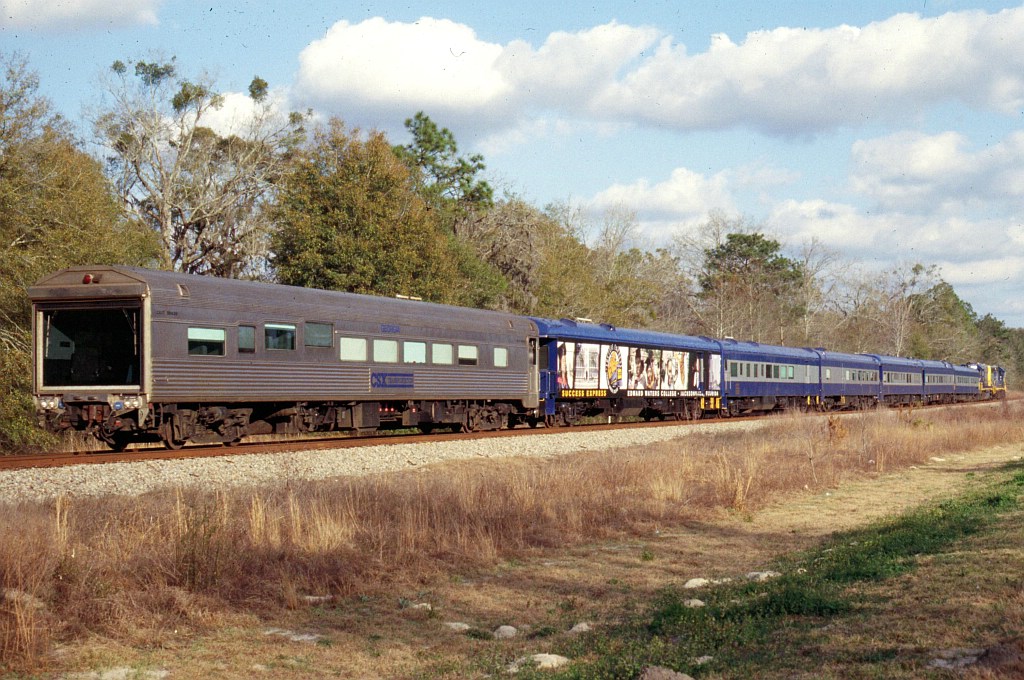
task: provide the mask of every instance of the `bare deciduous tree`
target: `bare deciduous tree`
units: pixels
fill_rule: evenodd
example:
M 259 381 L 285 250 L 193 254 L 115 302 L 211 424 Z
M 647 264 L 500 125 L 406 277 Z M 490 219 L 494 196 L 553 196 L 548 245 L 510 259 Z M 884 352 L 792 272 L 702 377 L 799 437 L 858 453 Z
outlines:
M 164 265 L 181 271 L 235 277 L 260 270 L 266 253 L 269 229 L 262 209 L 288 155 L 304 137 L 303 114 L 279 114 L 268 96 L 267 83 L 256 76 L 249 87 L 249 108 L 228 130 L 215 131 L 212 118 L 225 102 L 208 77 L 191 80 L 179 76 L 174 59 L 163 62 L 137 61 L 130 65 L 115 61 L 107 90 L 111 100 L 93 121 L 97 136 L 108 151 L 108 168 L 116 190 L 128 212 L 153 228 L 160 235 L 164 249 Z

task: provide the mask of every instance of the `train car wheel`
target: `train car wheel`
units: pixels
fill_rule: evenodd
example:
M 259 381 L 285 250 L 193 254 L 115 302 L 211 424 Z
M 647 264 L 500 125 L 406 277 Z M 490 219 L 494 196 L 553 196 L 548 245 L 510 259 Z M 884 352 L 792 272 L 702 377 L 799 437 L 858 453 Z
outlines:
M 160 428 L 160 437 L 165 447 L 170 450 L 179 450 L 185 445 L 186 439 L 177 439 L 174 434 L 175 430 L 172 421 L 168 419 L 163 422 Z

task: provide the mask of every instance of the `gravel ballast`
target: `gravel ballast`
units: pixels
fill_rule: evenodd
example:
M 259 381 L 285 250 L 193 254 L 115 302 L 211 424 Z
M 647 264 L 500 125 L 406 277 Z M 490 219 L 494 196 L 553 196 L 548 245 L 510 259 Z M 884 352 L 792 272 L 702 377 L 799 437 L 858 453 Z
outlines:
M 289 480 L 314 480 L 406 470 L 449 460 L 527 456 L 541 457 L 646 445 L 707 431 L 759 427 L 758 420 L 612 430 L 591 430 L 579 428 L 553 434 L 522 435 L 513 437 L 370 446 L 357 448 L 302 451 L 268 454 L 243 454 L 209 458 L 78 465 L 67 467 L 31 469 L 0 472 L 0 504 L 51 500 L 59 496 L 79 497 L 115 495 L 137 495 L 160 489 L 198 487 L 216 489 L 261 486 Z

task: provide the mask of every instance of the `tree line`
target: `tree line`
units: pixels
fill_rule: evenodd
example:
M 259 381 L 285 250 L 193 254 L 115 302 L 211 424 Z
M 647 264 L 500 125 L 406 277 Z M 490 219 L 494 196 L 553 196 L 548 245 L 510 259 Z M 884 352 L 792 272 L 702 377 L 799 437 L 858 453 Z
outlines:
M 88 121 L 92 137 L 85 141 L 39 92 L 39 79 L 22 56 L 0 54 L 0 313 L 0 447 L 8 450 L 42 444 L 45 437 L 33 426 L 29 356 L 30 312 L 25 290 L 47 272 L 77 264 L 126 264 L 387 296 L 402 294 L 433 301 L 549 317 L 585 318 L 614 325 L 782 344 L 944 359 L 956 363 L 979 359 L 1008 366 L 1014 375 L 1024 375 L 1024 330 L 1008 328 L 990 315 L 979 317 L 931 265 L 910 262 L 879 274 L 861 270 L 816 243 L 784 244 L 751 219 L 713 211 L 702 226 L 654 247 L 643 242 L 635 214 L 619 207 L 594 216 L 566 202 L 537 207 L 510 192 L 499 196 L 484 178 L 484 157 L 460 154 L 455 135 L 420 111 L 404 122 L 411 141 L 395 146 L 382 132 L 349 127 L 338 117 L 317 123 L 310 112 L 279 112 L 265 80 L 254 76 L 243 102 L 217 92 L 210 78 L 184 75 L 175 60 L 115 61 L 102 84 L 103 103 Z

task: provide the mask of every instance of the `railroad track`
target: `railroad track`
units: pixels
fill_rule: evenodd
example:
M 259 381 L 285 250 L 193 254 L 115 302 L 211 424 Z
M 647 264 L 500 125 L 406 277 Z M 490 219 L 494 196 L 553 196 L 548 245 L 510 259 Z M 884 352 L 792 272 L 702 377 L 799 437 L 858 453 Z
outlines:
M 0 470 L 12 470 L 80 465 L 184 459 L 336 449 L 343 449 L 396 444 L 410 444 L 537 435 L 555 435 L 573 431 L 599 431 L 634 428 L 652 428 L 749 421 L 762 421 L 771 416 L 758 415 L 717 419 L 688 420 L 680 421 L 672 420 L 645 422 L 593 424 L 567 428 L 521 428 L 470 433 L 453 433 L 374 435 L 361 437 L 351 436 L 244 443 L 233 446 L 215 445 L 190 445 L 175 451 L 155 445 L 148 448 L 131 449 L 121 452 L 102 450 L 5 456 L 0 456 Z M 845 417 L 865 413 L 861 411 L 835 411 L 826 413 L 807 413 L 807 417 L 841 416 Z M 975 404 L 959 404 L 954 407 L 994 405 L 1000 403 L 988 401 Z M 951 407 L 948 404 L 914 408 L 920 410 Z
M 470 433 L 399 434 L 390 435 L 348 436 L 280 441 L 242 443 L 234 446 L 214 445 L 190 445 L 175 451 L 155 445 L 148 448 L 129 449 L 122 452 L 99 450 L 72 452 L 0 456 L 0 470 L 10 470 L 92 464 L 183 459 L 333 449 L 343 449 L 396 444 L 411 444 L 537 435 L 553 435 L 582 430 L 596 431 L 635 428 L 661 427 L 713 422 L 708 420 L 688 421 L 661 421 L 586 425 L 572 428 L 521 428 Z M 735 421 L 758 418 L 731 418 Z

